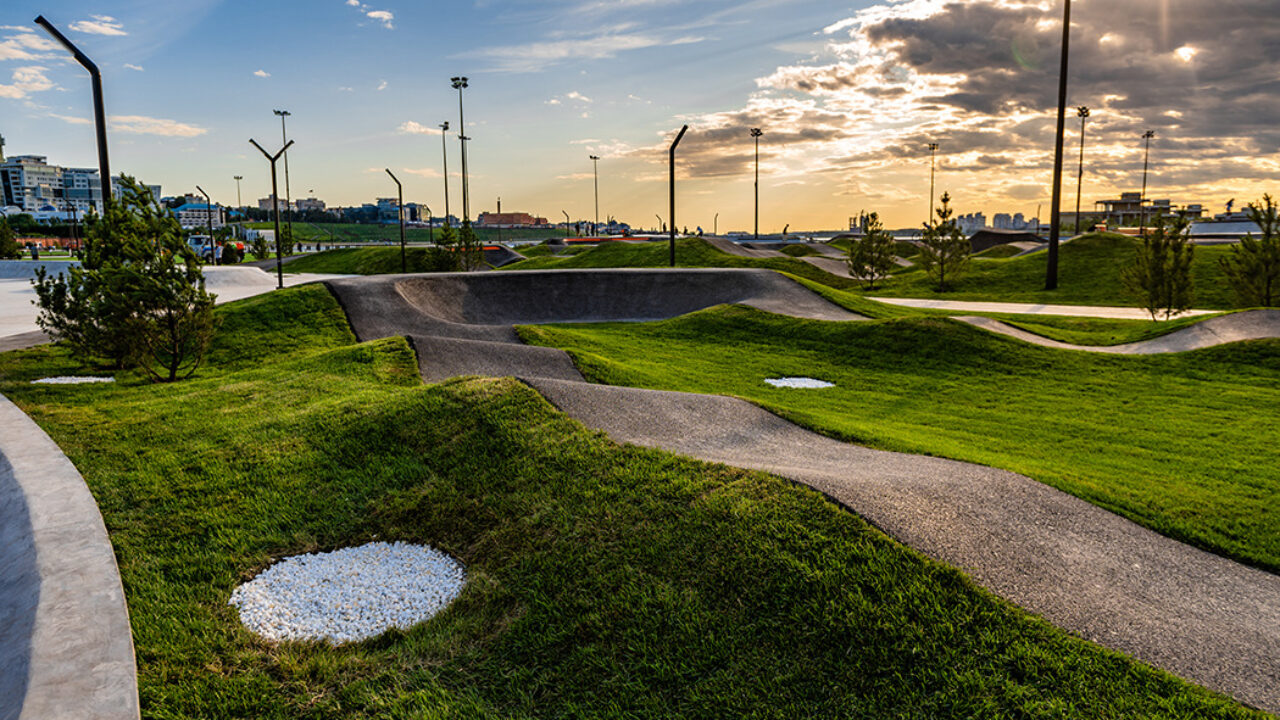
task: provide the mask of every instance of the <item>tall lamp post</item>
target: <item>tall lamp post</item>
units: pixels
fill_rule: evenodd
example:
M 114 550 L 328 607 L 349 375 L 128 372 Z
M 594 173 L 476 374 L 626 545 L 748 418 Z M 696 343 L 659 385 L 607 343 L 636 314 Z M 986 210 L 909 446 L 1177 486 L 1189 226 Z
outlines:
M 675 204 L 675 154 L 678 145 L 688 129 L 687 123 L 681 129 L 669 148 L 669 258 L 669 267 L 675 267 L 675 241 L 676 227 Z
M 1061 216 L 1061 180 L 1064 158 L 1064 141 L 1066 102 L 1067 95 L 1071 0 L 1064 0 L 1064 9 L 1062 43 L 1059 80 L 1055 143 L 1054 167 L 1053 172 L 1050 229 L 1045 290 L 1055 290 L 1058 285 L 1058 262 Z
M 215 265 L 219 265 L 216 249 L 216 244 L 213 237 L 212 218 L 212 205 L 210 196 L 197 184 L 196 189 L 206 198 L 206 208 L 207 230 L 209 239 L 210 255 L 210 262 Z
M 571 225 L 571 220 L 569 215 L 566 211 L 562 210 L 562 214 L 566 217 L 566 238 L 570 237 L 571 231 L 570 227 Z
M 244 210 L 241 195 L 241 183 L 243 176 L 236 175 L 232 177 L 236 181 L 237 195 L 237 210 L 240 215 L 241 219 L 240 223 L 236 226 L 243 232 Z M 244 237 L 242 232 L 238 232 L 236 237 L 240 237 L 243 241 Z
M 103 98 L 101 74 L 95 63 L 91 60 L 46 19 L 41 14 L 34 21 L 64 46 L 89 73 L 91 77 L 99 163 L 100 183 L 104 212 L 111 199 L 111 179 L 108 154 L 105 113 Z
M 286 219 L 288 227 L 290 243 L 293 243 L 292 220 L 292 204 L 290 186 L 288 157 L 286 152 L 284 155 L 284 170 L 286 185 Z M 287 144 L 286 118 L 292 114 L 286 110 L 273 110 L 273 114 L 280 117 L 282 125 L 282 143 Z M 277 247 L 279 247 L 279 243 L 277 238 Z
M 935 173 L 935 164 L 936 152 L 939 147 L 939 143 L 929 143 L 927 146 L 931 154 L 930 181 L 929 206 L 929 214 L 925 225 L 933 221 L 934 211 Z
M 446 134 L 449 128 L 449 123 L 446 121 L 439 125 L 441 130 L 442 146 L 443 177 L 444 179 L 444 196 L 445 206 L 444 221 L 447 226 L 450 212 L 449 207 L 449 189 L 447 165 L 447 155 Z
M 763 133 L 759 128 L 752 128 L 749 135 L 754 139 L 755 147 L 755 169 L 754 192 L 754 240 L 759 241 L 759 139 Z
M 593 162 L 593 172 L 595 207 L 595 226 L 592 233 L 598 235 L 599 210 L 598 175 L 598 162 L 601 157 L 594 155 L 588 155 Z
M 465 134 L 465 125 L 463 105 L 463 90 L 468 87 L 468 78 L 464 76 L 451 77 L 451 86 L 459 92 L 459 126 L 458 130 L 461 149 L 463 219 L 464 224 L 469 221 L 468 161 L 466 143 L 469 139 Z
M 1087 106 L 1081 106 L 1077 108 L 1077 112 L 1081 125 L 1081 131 L 1078 176 L 1075 216 L 1075 234 L 1080 235 L 1080 211 L 1082 187 L 1086 119 L 1090 116 L 1091 112 Z
M 275 155 L 270 154 L 254 140 L 250 139 L 251 143 L 267 158 L 270 164 L 272 181 L 272 196 L 274 215 L 274 223 L 277 267 L 278 289 L 283 289 L 280 225 L 280 215 L 278 197 L 278 188 L 276 166 L 277 161 L 294 142 L 288 141 Z
M 1140 204 L 1141 220 L 1139 237 L 1143 237 L 1145 233 L 1146 209 L 1146 195 L 1150 141 L 1155 135 L 1155 130 L 1148 130 L 1142 136 L 1145 142 L 1143 175 L 1142 190 L 1140 198 Z
M 398 211 L 402 268 L 402 273 L 407 273 L 407 266 L 405 240 L 405 216 L 403 204 L 403 199 L 402 184 L 388 167 L 386 172 L 396 184 L 398 189 L 397 204 Z
M 719 213 L 715 213 L 713 220 L 713 236 L 718 236 L 718 217 Z

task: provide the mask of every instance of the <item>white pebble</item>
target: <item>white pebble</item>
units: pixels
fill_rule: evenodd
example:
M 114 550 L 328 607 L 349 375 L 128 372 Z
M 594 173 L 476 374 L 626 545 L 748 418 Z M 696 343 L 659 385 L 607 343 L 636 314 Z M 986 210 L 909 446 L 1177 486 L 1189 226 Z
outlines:
M 782 377 L 780 378 L 768 378 L 764 380 L 765 383 L 775 387 L 785 388 L 816 389 L 835 387 L 833 383 L 807 377 Z
M 393 627 L 405 629 L 435 616 L 458 596 L 465 581 L 465 570 L 456 560 L 431 547 L 402 543 L 376 542 L 331 552 L 307 554 L 284 559 L 233 591 L 229 603 L 238 608 L 241 622 L 252 631 L 271 640 L 326 640 L 335 645 L 374 637 Z
M 115 381 L 115 377 L 77 376 L 57 376 L 43 378 L 31 381 L 34 384 L 75 384 L 98 383 L 110 383 Z

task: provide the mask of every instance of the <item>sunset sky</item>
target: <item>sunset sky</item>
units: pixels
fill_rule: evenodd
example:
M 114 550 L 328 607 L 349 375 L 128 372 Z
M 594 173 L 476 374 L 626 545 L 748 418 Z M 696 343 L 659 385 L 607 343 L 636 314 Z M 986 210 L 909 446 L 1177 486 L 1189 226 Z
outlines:
M 951 191 L 958 211 L 1049 213 L 1061 2 L 907 0 L 840 4 L 822 0 L 478 0 L 450 3 L 361 0 L 94 2 L 10 0 L 0 11 L 0 128 L 8 154 L 40 154 L 61 165 L 96 165 L 87 74 L 31 21 L 43 13 L 100 65 L 104 76 L 113 170 L 128 172 L 178 195 L 200 184 L 223 203 L 236 203 L 234 175 L 242 175 L 245 203 L 269 194 L 268 166 L 247 140 L 278 148 L 281 130 L 273 108 L 288 108 L 293 195 L 345 206 L 395 194 L 382 168 L 390 167 L 404 179 L 406 198 L 443 210 L 439 123 L 448 120 L 450 174 L 459 170 L 455 74 L 471 78 L 466 97 L 473 215 L 496 205 L 552 218 L 592 216 L 591 154 L 600 155 L 600 214 L 647 227 L 666 214 L 666 144 L 683 122 L 690 125 L 678 158 L 680 225 L 728 230 L 751 230 L 752 127 L 761 127 L 761 230 L 838 228 L 860 210 L 879 211 L 892 227 L 917 226 L 928 212 L 928 142 L 938 142 L 938 192 Z M 1074 208 L 1079 124 L 1073 106 L 1089 104 L 1084 205 L 1141 186 L 1142 132 L 1154 129 L 1149 196 L 1211 207 L 1280 192 L 1280 25 L 1273 0 L 1075 0 L 1064 205 Z M 459 212 L 457 180 L 453 179 L 452 210 Z

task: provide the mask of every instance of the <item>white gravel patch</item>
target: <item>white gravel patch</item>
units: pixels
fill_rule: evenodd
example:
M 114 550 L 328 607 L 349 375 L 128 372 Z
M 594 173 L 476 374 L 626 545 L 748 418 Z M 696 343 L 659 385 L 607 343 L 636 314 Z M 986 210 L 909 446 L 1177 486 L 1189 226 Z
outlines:
M 374 637 L 394 627 L 404 629 L 427 620 L 445 608 L 459 595 L 465 581 L 465 570 L 456 560 L 431 547 L 404 543 L 376 542 L 331 552 L 300 555 L 284 559 L 233 591 L 229 604 L 238 607 L 241 622 L 252 631 L 271 640 L 326 640 L 335 645 Z
M 115 377 L 81 376 L 57 376 L 43 378 L 31 381 L 32 384 L 77 384 L 100 383 L 110 383 L 115 382 Z
M 787 388 L 810 389 L 818 389 L 834 387 L 833 383 L 807 377 L 783 377 L 779 378 L 766 378 L 764 382 L 774 387 Z

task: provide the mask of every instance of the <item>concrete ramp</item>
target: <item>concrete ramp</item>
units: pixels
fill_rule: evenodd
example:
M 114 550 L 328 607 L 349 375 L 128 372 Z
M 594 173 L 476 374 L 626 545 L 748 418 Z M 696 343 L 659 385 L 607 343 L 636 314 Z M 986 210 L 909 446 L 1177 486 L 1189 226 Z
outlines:
M 713 247 L 728 254 L 743 257 L 763 258 L 778 257 L 789 257 L 780 251 L 767 249 L 758 249 L 744 246 L 723 238 L 705 237 L 701 239 Z
M 750 269 L 610 269 L 397 275 L 331 280 L 328 284 L 347 312 L 360 340 L 403 335 L 509 342 L 517 340 L 512 325 L 573 322 L 644 321 L 666 319 L 722 304 L 741 304 L 774 313 L 813 319 L 844 321 L 866 319 L 837 306 L 774 271 Z
M 527 345 L 511 341 L 501 342 L 432 336 L 410 335 L 409 338 L 416 352 L 421 376 L 428 382 L 437 382 L 464 375 L 539 377 L 569 381 L 586 382 L 567 353 L 555 348 Z
M 1111 346 L 1088 346 L 1065 343 L 1044 337 L 991 318 L 976 316 L 960 316 L 953 318 L 986 330 L 1045 347 L 1101 353 L 1140 355 L 1182 352 L 1206 348 L 1227 343 L 1280 337 L 1280 310 L 1262 309 L 1241 312 L 1212 317 L 1166 335 L 1148 340 Z

